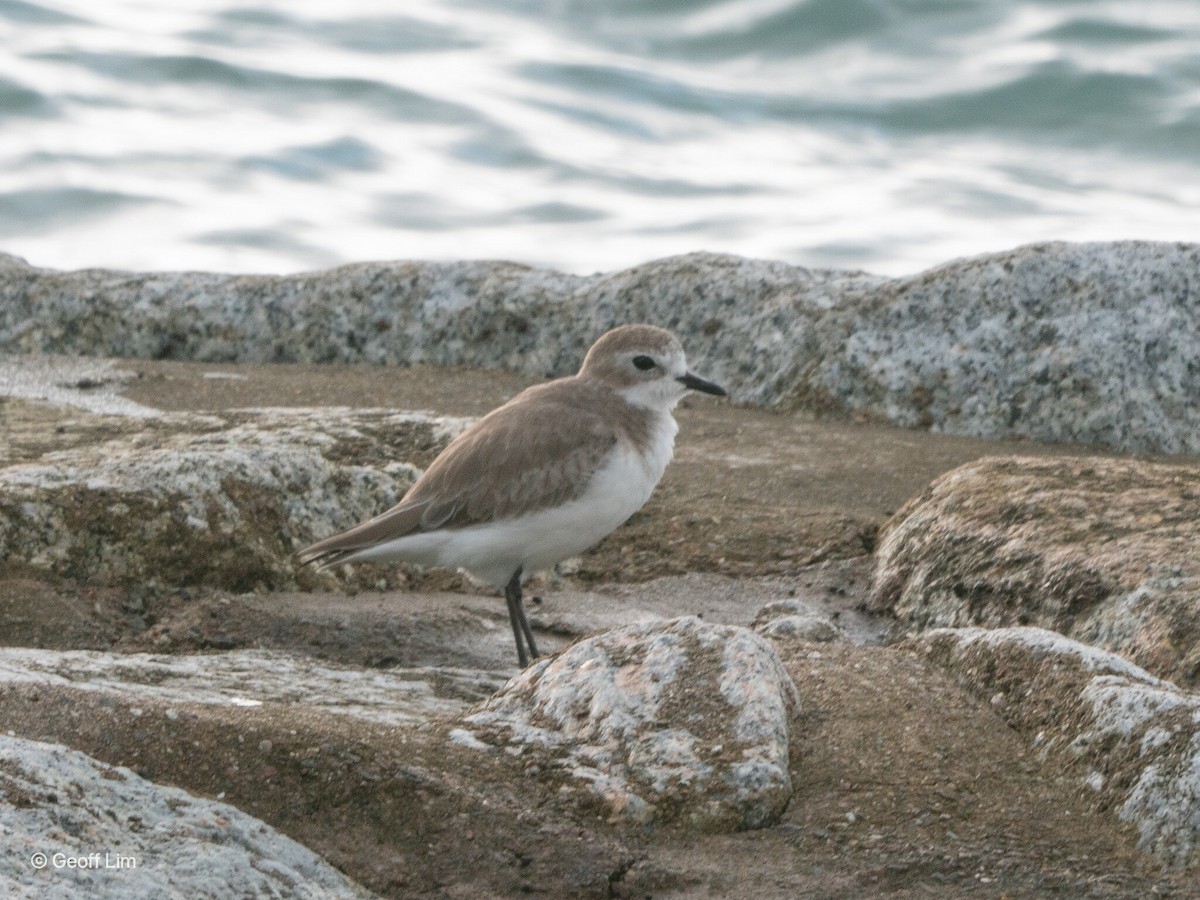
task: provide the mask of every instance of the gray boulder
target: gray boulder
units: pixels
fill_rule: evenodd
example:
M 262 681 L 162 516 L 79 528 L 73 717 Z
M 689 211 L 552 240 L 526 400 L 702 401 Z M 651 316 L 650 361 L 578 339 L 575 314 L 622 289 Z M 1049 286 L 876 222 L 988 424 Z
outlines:
M 620 628 L 577 643 L 556 657 L 536 663 L 463 721 L 451 735 L 458 742 L 487 752 L 499 748 L 524 756 L 542 780 L 603 809 L 612 820 L 636 823 L 678 821 L 705 832 L 763 827 L 778 820 L 793 793 L 789 769 L 789 733 L 799 705 L 795 687 L 770 643 L 746 628 L 706 624 L 693 616 L 667 622 Z
M 425 724 L 438 716 L 462 713 L 472 703 L 489 696 L 504 683 L 503 675 L 483 670 L 443 667 L 425 667 L 370 670 L 327 664 L 302 655 L 257 649 L 215 653 L 177 655 L 0 647 L 0 686 L 33 685 L 104 695 L 132 708 L 163 709 L 200 705 L 247 709 L 273 705 L 331 713 L 391 725 Z
M 830 613 L 820 610 L 810 601 L 790 599 L 768 603 L 757 612 L 751 626 L 757 632 L 774 641 L 793 640 L 804 642 L 826 642 L 846 639 L 845 633 L 834 621 Z
M 8 565 L 101 584 L 204 585 L 236 591 L 295 587 L 299 575 L 310 585 L 317 576 L 297 567 L 293 553 L 310 542 L 374 515 L 394 503 L 420 472 L 410 461 L 443 444 L 462 427 L 463 421 L 384 411 L 324 409 L 239 411 L 215 416 L 175 414 L 157 419 L 125 419 L 113 429 L 117 435 L 42 455 L 36 460 L 0 468 L 0 557 Z
M 1168 453 L 1200 452 L 1200 333 L 1194 287 L 1200 277 L 1200 245 L 1116 242 L 1037 245 L 947 264 L 914 276 L 894 279 L 701 253 L 651 262 L 625 271 L 581 277 L 500 262 L 362 264 L 291 276 L 240 276 L 198 273 L 59 272 L 34 268 L 13 257 L 0 257 L 0 352 L 45 352 L 218 361 L 288 361 L 461 364 L 506 368 L 539 377 L 573 372 L 588 344 L 613 324 L 646 320 L 677 330 L 700 370 L 729 387 L 740 401 L 823 414 L 851 414 L 907 426 L 981 436 L 1014 435 Z
M 980 436 L 1018 435 L 1044 440 L 1107 446 L 1132 451 L 1177 453 L 1200 452 L 1200 325 L 1195 288 L 1200 273 L 1200 245 L 1137 242 L 1045 244 L 950 263 L 912 277 L 889 282 L 853 308 L 840 308 L 831 315 L 847 323 L 831 337 L 811 381 L 845 409 L 860 411 L 899 425 Z
M 0 830 L 5 836 L 0 845 L 0 888 L 6 897 L 95 898 L 157 897 L 166 898 L 366 898 L 376 896 L 348 879 L 313 852 L 229 804 L 195 797 L 180 789 L 152 784 L 126 768 L 106 765 L 64 746 L 0 736 Z
M 1200 466 L 1090 457 L 1032 458 L 986 458 L 945 473 L 897 513 L 880 534 L 870 607 L 896 615 L 898 633 L 935 627 L 1037 625 L 1118 652 L 1160 676 L 1191 686 L 1200 683 Z

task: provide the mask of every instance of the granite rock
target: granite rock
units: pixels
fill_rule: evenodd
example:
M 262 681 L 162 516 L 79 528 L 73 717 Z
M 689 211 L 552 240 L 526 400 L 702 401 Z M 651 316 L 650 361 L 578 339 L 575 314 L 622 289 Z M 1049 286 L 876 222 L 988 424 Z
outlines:
M 870 608 L 895 614 L 898 633 L 939 627 L 1037 625 L 1119 653 L 1158 675 L 1194 687 L 1200 680 L 1200 466 L 1093 457 L 1029 458 L 985 458 L 946 473 L 896 513 L 880 535 Z
M 293 553 L 312 541 L 381 512 L 396 501 L 421 471 L 407 460 L 426 458 L 463 427 L 464 421 L 384 411 L 314 410 L 243 410 L 215 416 L 174 414 L 153 419 L 125 419 L 113 424 L 107 437 L 0 469 L 0 557 L 7 566 L 94 583 L 152 586 L 203 585 L 237 591 L 296 587 L 298 577 L 309 587 L 321 576 L 298 568 Z
M 153 784 L 126 768 L 106 765 L 67 747 L 0 735 L 0 832 L 0 887 L 6 897 L 93 898 L 161 897 L 166 898 L 368 898 L 376 895 L 355 884 L 313 852 L 229 804 L 193 796 L 180 789 Z
M 241 276 L 199 273 L 60 272 L 34 268 L 13 257 L 0 257 L 0 352 L 43 352 L 216 361 L 288 361 L 462 364 L 510 369 L 538 377 L 574 372 L 589 342 L 618 322 L 649 321 L 677 330 L 700 372 L 728 386 L 738 401 L 821 414 L 847 414 L 950 433 L 989 436 L 1013 435 L 1167 453 L 1200 452 L 1200 319 L 1194 285 L 1200 275 L 1200 245 L 1115 242 L 1042 244 L 950 263 L 911 277 L 890 279 L 857 272 L 826 271 L 705 253 L 653 261 L 625 271 L 581 277 L 501 262 L 361 264 L 290 276 Z
M 947 264 L 912 277 L 889 282 L 852 310 L 840 307 L 834 316 L 848 318 L 811 380 L 844 408 L 871 414 L 895 424 L 979 436 L 1019 435 L 1044 440 L 1106 446 L 1131 451 L 1179 453 L 1200 451 L 1200 335 L 1200 304 L 1194 286 L 1200 273 L 1200 245 L 1135 242 L 1036 245 Z
M 846 634 L 834 621 L 833 616 L 805 600 L 789 599 L 768 603 L 757 612 L 750 627 L 771 640 L 795 640 L 805 642 L 827 642 L 846 638 Z
M 1092 796 L 1096 810 L 1112 811 L 1138 829 L 1140 849 L 1171 866 L 1192 867 L 1200 861 L 1200 695 L 1155 677 L 1119 656 L 1042 629 L 1020 627 L 996 629 L 937 629 L 910 640 L 907 646 L 944 668 L 1030 740 L 1043 764 L 1076 776 Z
M 455 734 L 460 743 L 486 752 L 498 747 L 523 756 L 544 781 L 561 781 L 561 791 L 581 794 L 581 802 L 598 802 L 612 820 L 639 823 L 676 820 L 704 832 L 763 827 L 776 821 L 790 800 L 789 732 L 799 705 L 794 685 L 770 644 L 747 628 L 706 624 L 693 616 L 668 622 L 624 627 L 578 642 L 553 659 L 541 660 L 516 678 L 478 710 L 464 717 Z
M 0 649 L 0 685 L 32 684 L 109 695 L 128 705 L 166 707 L 198 704 L 248 708 L 277 704 L 342 715 L 390 725 L 423 724 L 438 716 L 457 714 L 490 695 L 504 683 L 504 676 L 490 671 L 444 667 L 397 668 L 376 670 L 334 665 L 296 654 L 264 650 L 241 650 L 219 653 L 177 655 L 4 647 Z

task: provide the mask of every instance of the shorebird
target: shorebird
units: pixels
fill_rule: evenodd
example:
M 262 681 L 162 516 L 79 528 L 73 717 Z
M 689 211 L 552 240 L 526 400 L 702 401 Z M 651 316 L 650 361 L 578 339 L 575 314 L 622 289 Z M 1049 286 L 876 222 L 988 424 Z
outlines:
M 454 438 L 393 508 L 348 530 L 313 544 L 298 553 L 302 561 L 316 563 L 320 569 L 357 561 L 400 561 L 461 570 L 504 592 L 521 668 L 539 655 L 522 602 L 522 579 L 587 550 L 623 523 L 647 501 L 672 457 L 677 425 L 671 411 L 689 389 L 723 397 L 726 390 L 689 372 L 681 343 L 669 330 L 635 323 L 609 330 L 591 346 L 578 373 L 528 388 Z

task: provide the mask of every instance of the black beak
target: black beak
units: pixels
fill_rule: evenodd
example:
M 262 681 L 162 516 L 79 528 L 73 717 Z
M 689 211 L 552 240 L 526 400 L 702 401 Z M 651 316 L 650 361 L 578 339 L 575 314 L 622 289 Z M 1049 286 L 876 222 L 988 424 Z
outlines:
M 688 373 L 676 379 L 687 388 L 709 394 L 719 396 L 727 396 L 726 390 L 714 383 L 703 379 L 690 373 Z

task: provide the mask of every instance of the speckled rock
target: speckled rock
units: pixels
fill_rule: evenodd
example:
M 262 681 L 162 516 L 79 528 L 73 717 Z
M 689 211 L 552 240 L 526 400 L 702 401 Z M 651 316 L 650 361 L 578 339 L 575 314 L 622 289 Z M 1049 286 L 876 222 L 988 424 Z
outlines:
M 214 416 L 175 414 L 144 422 L 126 419 L 112 426 L 117 435 L 41 456 L 35 460 L 0 468 L 0 559 L 11 569 L 25 568 L 98 584 L 204 585 L 239 591 L 296 587 L 298 574 L 307 584 L 318 576 L 297 566 L 293 553 L 315 539 L 347 527 L 392 505 L 420 472 L 408 460 L 426 456 L 464 426 L 462 421 L 383 411 L 324 409 L 240 411 Z
M 454 735 L 459 743 L 485 751 L 499 747 L 526 757 L 528 771 L 591 804 L 599 803 L 613 821 L 679 821 L 706 831 L 763 827 L 779 819 L 793 791 L 789 772 L 789 730 L 799 706 L 795 688 L 771 645 L 749 629 L 707 624 L 692 616 L 663 623 L 625 627 L 579 642 L 555 658 L 536 663 L 475 712 L 465 717 Z
M 305 657 L 276 651 L 248 650 L 192 655 L 71 651 L 0 647 L 0 685 L 30 683 L 112 695 L 131 705 L 209 704 L 236 707 L 253 707 L 280 703 L 392 725 L 423 723 L 435 717 L 463 712 L 471 704 L 489 696 L 505 682 L 501 674 L 486 671 L 443 667 L 373 670 L 334 666 Z
M 1120 653 L 1160 676 L 1191 686 L 1200 683 L 1200 466 L 1089 457 L 987 458 L 954 470 L 939 478 L 895 515 L 880 535 L 871 607 L 895 613 L 899 632 L 945 626 L 1038 625 Z
M 619 273 L 582 277 L 502 262 L 360 264 L 290 276 L 234 276 L 205 273 L 125 273 L 97 270 L 66 272 L 31 268 L 10 257 L 0 259 L 0 352 L 52 352 L 121 357 L 175 358 L 217 362 L 276 361 L 461 364 L 505 368 L 540 377 L 575 372 L 590 342 L 615 323 L 650 321 L 677 330 L 695 359 L 707 358 L 706 375 L 732 382 L 749 399 L 768 403 L 776 394 L 770 373 L 789 367 L 793 339 L 849 291 L 859 293 L 884 281 L 866 274 L 813 271 L 784 264 L 702 253 L 656 261 Z
M 308 849 L 234 807 L 146 781 L 127 768 L 110 766 L 63 746 L 0 736 L 0 861 L 0 890 L 7 897 L 70 898 L 160 897 L 165 898 L 366 898 L 376 896 L 353 882 Z
M 1169 865 L 1195 867 L 1200 858 L 1200 695 L 1153 676 L 1119 656 L 1042 629 L 1021 627 L 1000 629 L 938 629 L 910 640 L 908 646 L 944 668 L 1030 739 L 1044 765 L 1076 775 L 1093 795 L 1097 810 L 1114 810 L 1121 820 L 1134 824 L 1139 832 L 1139 848 Z
M 1126 450 L 1172 453 L 1200 452 L 1200 326 L 1195 285 L 1200 274 L 1200 245 L 1136 242 L 1045 244 L 949 263 L 913 277 L 892 281 L 852 311 L 853 321 L 831 351 L 821 359 L 811 381 L 844 408 L 871 413 L 895 424 L 980 436 L 1021 435 L 1044 440 L 1103 445 Z
M 497 365 L 539 377 L 573 372 L 588 344 L 613 324 L 646 320 L 677 330 L 700 371 L 728 386 L 739 401 L 821 413 L 856 414 L 902 425 L 984 436 L 1014 435 L 1106 445 L 1134 451 L 1200 452 L 1200 323 L 1194 286 L 1200 278 L 1200 245 L 1117 242 L 1037 245 L 948 264 L 913 277 L 893 279 L 703 253 L 658 260 L 621 272 L 581 277 L 500 262 L 362 264 L 290 276 L 239 276 L 197 273 L 58 272 L 30 267 L 14 257 L 0 257 L 0 352 L 47 352 L 220 361 L 324 361 Z
M 538 377 L 573 372 L 590 341 L 614 324 L 644 319 L 677 330 L 701 370 L 731 387 L 738 400 L 821 413 L 856 413 L 902 425 L 984 436 L 1007 434 L 1163 452 L 1200 452 L 1200 328 L 1192 286 L 1200 275 L 1200 246 L 1128 241 L 1109 244 L 1046 244 L 954 262 L 908 278 L 887 278 L 700 253 L 654 261 L 629 270 L 587 277 L 491 262 L 363 264 L 293 276 L 237 276 L 206 274 L 137 274 L 97 270 L 62 272 L 34 268 L 13 257 L 0 258 L 0 352 L 50 352 L 223 361 L 326 361 L 498 365 Z
M 790 599 L 768 603 L 759 610 L 751 624 L 752 628 L 765 637 L 775 640 L 791 639 L 806 642 L 827 642 L 846 638 L 829 613 L 819 609 L 812 603 L 802 600 Z

